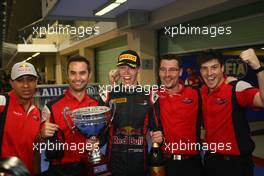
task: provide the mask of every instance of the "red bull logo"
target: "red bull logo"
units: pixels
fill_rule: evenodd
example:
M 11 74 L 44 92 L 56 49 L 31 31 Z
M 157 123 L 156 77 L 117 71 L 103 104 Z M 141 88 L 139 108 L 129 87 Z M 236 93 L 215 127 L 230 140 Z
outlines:
M 143 137 L 138 137 L 138 138 L 131 136 L 126 136 L 122 138 L 120 138 L 117 136 L 113 136 L 113 144 L 117 144 L 128 145 L 138 145 L 142 146 L 143 144 L 143 139 L 144 141 Z
M 120 134 L 128 136 L 137 135 L 142 135 L 141 129 L 137 129 L 130 126 L 128 126 L 121 128 L 117 129 L 116 134 Z
M 21 71 L 30 71 L 30 69 L 29 65 L 25 63 L 26 64 L 24 64 L 20 66 L 19 66 L 18 70 Z

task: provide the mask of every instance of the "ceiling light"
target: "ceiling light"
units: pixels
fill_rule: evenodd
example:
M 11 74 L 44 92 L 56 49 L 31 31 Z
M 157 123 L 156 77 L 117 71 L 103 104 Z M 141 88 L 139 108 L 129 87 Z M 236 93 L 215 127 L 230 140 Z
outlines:
M 94 15 L 97 16 L 101 16 L 109 12 L 117 7 L 123 3 L 127 1 L 128 0 L 112 0 L 108 1 L 108 2 L 104 4 L 100 7 L 98 9 L 94 10 Z
M 264 47 L 260 48 L 263 50 L 264 50 Z
M 39 53 L 35 53 L 34 55 L 31 56 L 34 57 L 35 57 L 39 55 L 41 53 L 37 52 Z
M 111 4 L 107 6 L 101 10 L 95 13 L 95 16 L 101 16 L 109 12 L 120 5 L 121 4 L 115 3 L 111 3 Z
M 115 0 L 115 3 L 120 3 L 121 4 L 127 1 L 128 0 Z
M 32 59 L 32 57 L 29 57 L 25 60 L 22 61 L 24 62 L 28 61 Z

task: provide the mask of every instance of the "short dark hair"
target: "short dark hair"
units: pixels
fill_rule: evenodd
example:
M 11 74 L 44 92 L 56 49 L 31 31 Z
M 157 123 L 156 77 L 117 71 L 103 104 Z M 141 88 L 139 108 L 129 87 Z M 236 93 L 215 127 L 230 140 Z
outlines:
M 179 68 L 182 68 L 182 61 L 180 57 L 174 54 L 165 54 L 167 55 L 162 55 L 160 58 L 159 63 L 159 67 L 160 65 L 162 60 L 176 60 L 178 63 Z
M 69 68 L 70 63 L 75 62 L 82 62 L 86 63 L 88 71 L 89 74 L 91 70 L 90 66 L 90 62 L 87 60 L 88 59 L 84 57 L 79 55 L 75 55 L 71 56 L 68 60 L 67 65 L 67 73 Z
M 221 67 L 224 63 L 223 57 L 222 53 L 221 53 L 217 51 L 212 49 L 207 49 L 209 50 L 202 51 L 202 52 L 198 57 L 198 65 L 200 68 L 202 64 L 211 60 L 215 59 L 220 63 Z

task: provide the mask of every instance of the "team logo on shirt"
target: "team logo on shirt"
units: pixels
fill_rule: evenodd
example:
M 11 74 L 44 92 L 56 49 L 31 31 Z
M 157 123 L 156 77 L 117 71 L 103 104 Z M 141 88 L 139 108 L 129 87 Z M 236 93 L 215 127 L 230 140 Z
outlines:
M 39 120 L 39 117 L 37 115 L 33 115 L 32 118 L 37 121 Z
M 140 105 L 144 105 L 144 106 L 148 104 L 148 101 L 145 99 L 137 99 L 136 98 L 135 103 Z
M 13 111 L 13 114 L 17 116 L 22 116 L 23 114 L 19 112 Z
M 123 135 L 129 136 L 134 135 L 140 135 L 142 134 L 142 130 L 141 129 L 137 129 L 130 126 L 124 126 L 126 127 L 118 128 L 116 130 L 116 135 L 120 134 Z
M 183 98 L 181 101 L 186 104 L 191 104 L 193 101 L 193 99 L 189 98 Z
M 226 103 L 228 101 L 226 99 L 222 98 L 216 98 L 215 103 L 219 105 L 222 105 Z

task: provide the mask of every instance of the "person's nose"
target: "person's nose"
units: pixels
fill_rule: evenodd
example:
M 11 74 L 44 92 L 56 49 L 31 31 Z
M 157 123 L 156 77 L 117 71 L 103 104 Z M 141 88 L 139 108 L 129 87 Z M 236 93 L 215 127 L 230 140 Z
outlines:
M 126 75 L 130 73 L 130 69 L 128 67 L 124 69 L 125 76 Z
M 24 88 L 30 87 L 29 86 L 29 82 L 27 80 L 23 80 L 23 82 L 22 83 Z
M 207 71 L 207 75 L 209 76 L 213 74 L 212 68 L 211 70 L 210 67 Z
M 171 70 L 167 69 L 165 71 L 165 75 L 166 77 L 171 75 Z
M 78 82 L 81 78 L 80 74 L 76 74 L 75 78 Z

